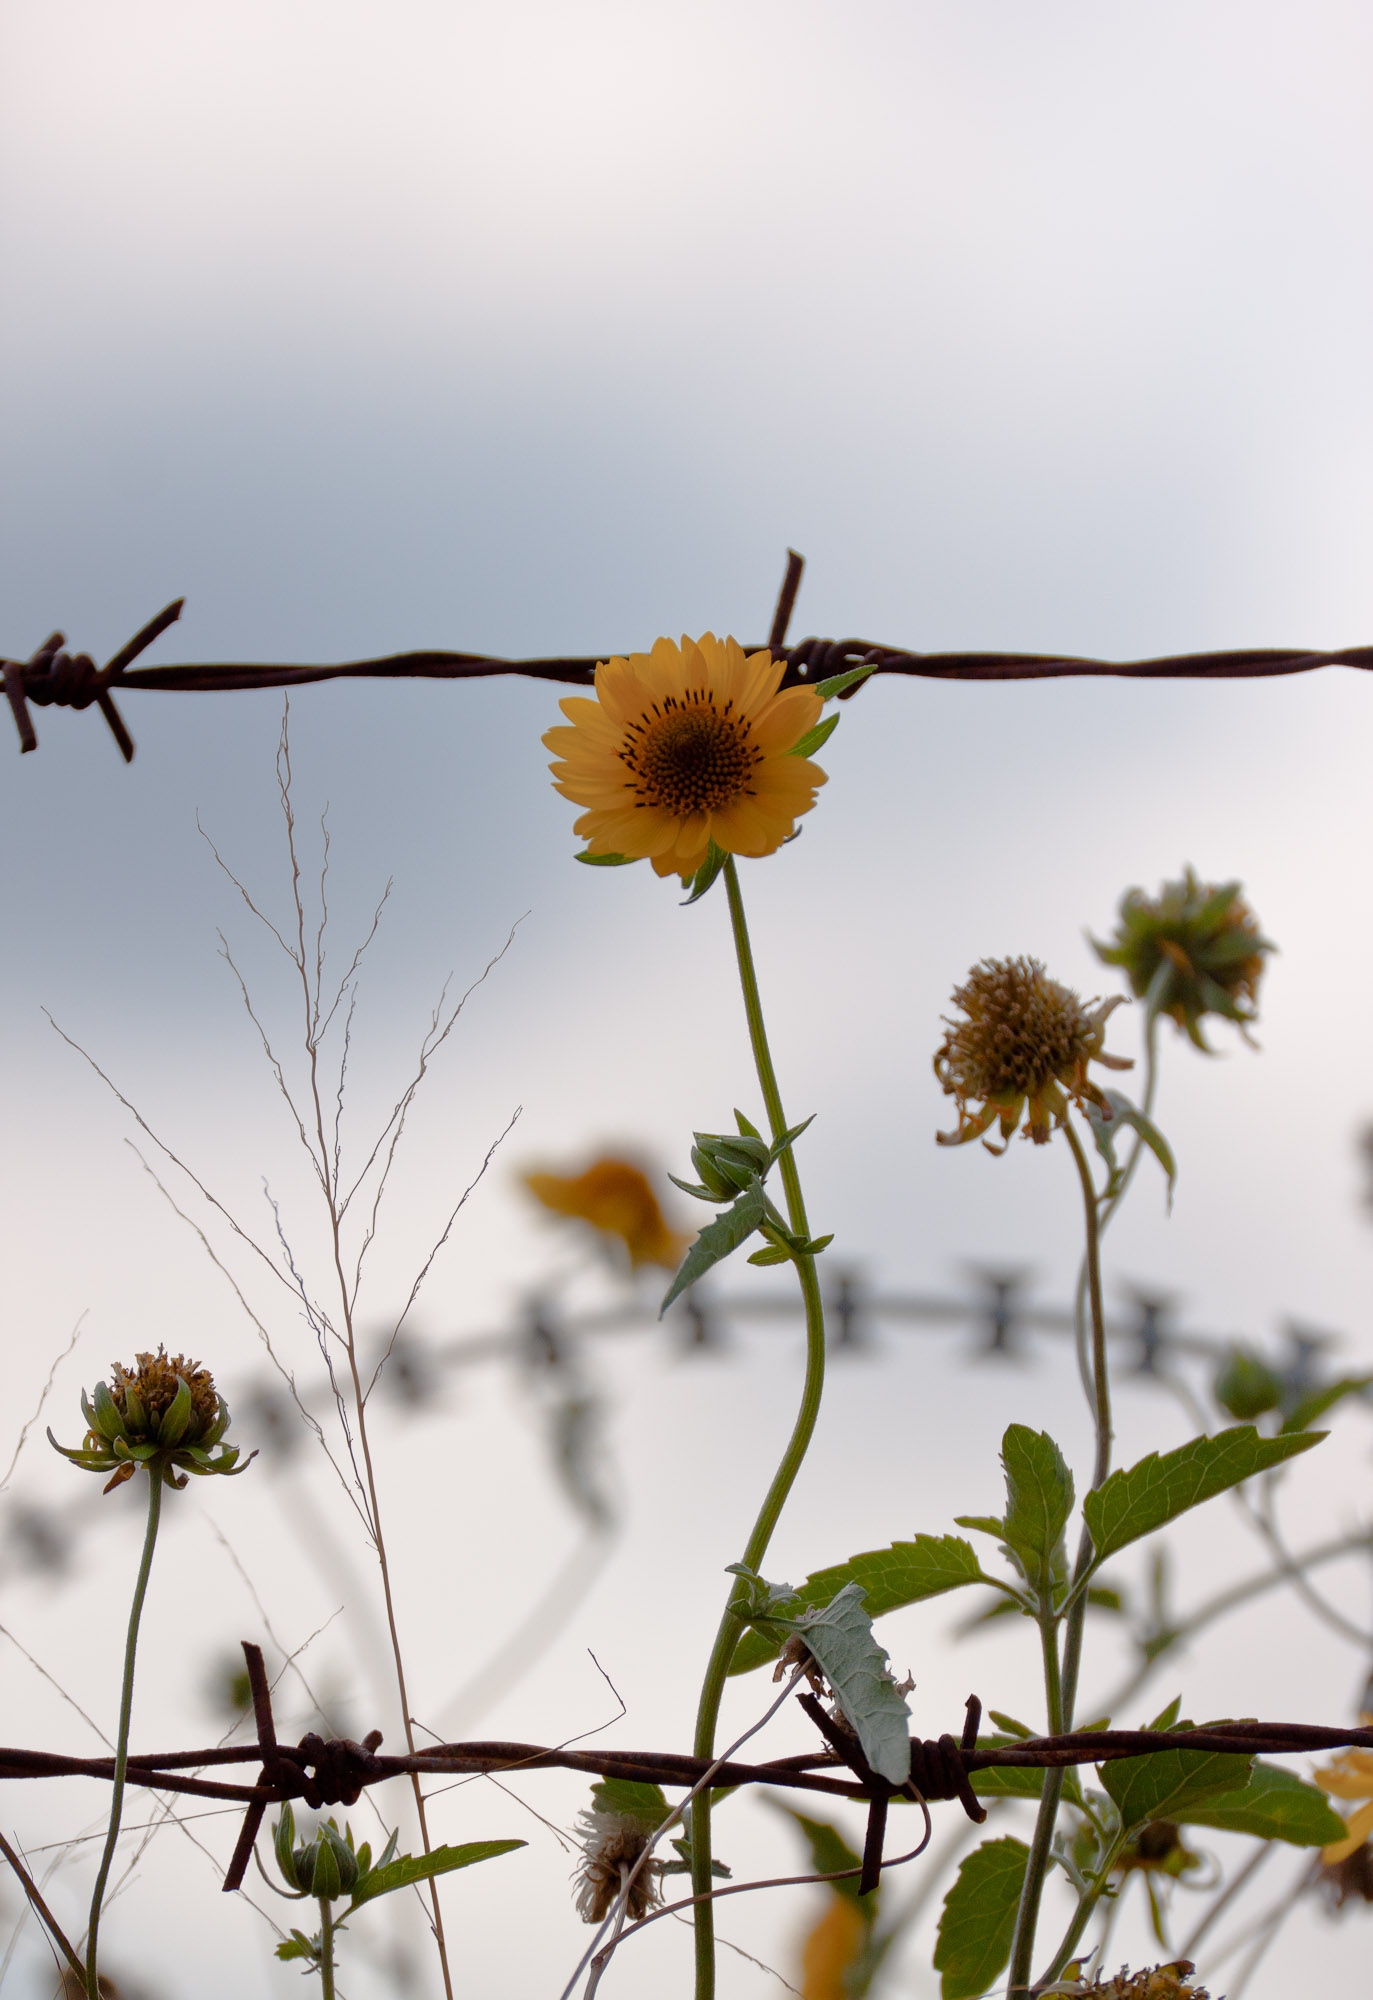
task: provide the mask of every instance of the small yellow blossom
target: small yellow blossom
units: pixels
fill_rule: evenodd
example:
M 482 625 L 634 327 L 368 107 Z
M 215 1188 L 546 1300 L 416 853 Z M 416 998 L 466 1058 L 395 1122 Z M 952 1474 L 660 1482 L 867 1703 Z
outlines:
M 960 1121 L 955 1132 L 936 1135 L 942 1145 L 962 1144 L 979 1137 L 998 1119 L 1003 1146 L 987 1145 L 992 1152 L 1002 1152 L 1026 1113 L 1025 1136 L 1043 1144 L 1066 1117 L 1070 1099 L 1081 1107 L 1089 1102 L 1110 1113 L 1104 1095 L 1086 1073 L 1092 1059 L 1118 1070 L 1133 1067 L 1132 1061 L 1104 1053 L 1105 1022 L 1122 997 L 1085 1004 L 1076 993 L 1048 977 L 1038 959 L 981 960 L 951 997 L 966 1018 L 945 1021 L 948 1032 L 934 1059 L 935 1072 L 947 1094 L 954 1096 Z
M 664 1219 L 656 1196 L 645 1174 L 631 1162 L 611 1156 L 599 1158 L 578 1175 L 565 1176 L 541 1171 L 524 1174 L 523 1183 L 541 1204 L 553 1212 L 587 1222 L 600 1231 L 623 1242 L 633 1268 L 652 1263 L 675 1271 L 690 1239 L 673 1231 Z
M 574 825 L 591 858 L 650 859 L 657 874 L 690 878 L 705 864 L 712 844 L 726 854 L 756 857 L 772 853 L 792 833 L 797 816 L 809 810 L 826 774 L 793 750 L 821 716 L 822 699 L 806 687 L 779 691 L 786 665 L 764 650 L 746 657 L 736 641 L 707 633 L 698 641 L 657 639 L 650 653 L 613 657 L 595 668 L 595 700 L 571 696 L 560 703 L 569 725 L 552 727 L 542 739 L 558 760 L 551 766 L 557 791 L 586 810 Z
M 1342 1862 L 1355 1852 L 1373 1833 L 1373 1752 L 1352 1747 L 1338 1754 L 1327 1769 L 1315 1774 L 1315 1783 L 1328 1794 L 1342 1799 L 1366 1801 L 1348 1817 L 1346 1837 L 1321 1849 L 1321 1860 L 1327 1867 Z M 1373 1727 L 1373 1716 L 1366 1714 L 1360 1718 L 1365 1727 Z

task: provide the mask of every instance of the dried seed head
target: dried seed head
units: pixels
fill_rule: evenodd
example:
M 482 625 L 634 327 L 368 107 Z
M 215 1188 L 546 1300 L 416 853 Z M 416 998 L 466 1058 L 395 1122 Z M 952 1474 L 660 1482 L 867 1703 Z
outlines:
M 160 1423 L 176 1397 L 183 1380 L 191 1396 L 192 1414 L 180 1441 L 189 1446 L 198 1442 L 218 1419 L 220 1408 L 218 1395 L 210 1372 L 196 1361 L 188 1361 L 182 1354 L 169 1358 L 161 1344 L 156 1353 L 137 1353 L 135 1370 L 130 1371 L 117 1362 L 111 1367 L 110 1396 L 124 1420 L 129 1440 L 157 1442 Z M 130 1402 L 130 1390 L 136 1399 Z
M 641 1822 L 628 1814 L 586 1809 L 578 1817 L 583 1856 L 574 1876 L 578 1886 L 577 1910 L 586 1923 L 599 1924 L 608 1915 L 625 1882 L 648 1848 L 650 1833 Z M 648 1861 L 630 1883 L 626 1912 L 628 1922 L 635 1922 L 660 1903 L 657 1862 Z
M 1191 1984 L 1191 1976 L 1196 1969 L 1190 1960 L 1178 1960 L 1168 1964 L 1145 1969 L 1133 1974 L 1123 1967 L 1116 1976 L 1076 1988 L 1082 2000 L 1209 2000 L 1208 1990 Z
M 953 994 L 953 1003 L 963 1011 L 963 1020 L 944 1019 L 948 1031 L 934 1061 L 936 1075 L 959 1109 L 958 1130 L 937 1136 L 941 1144 L 959 1144 L 980 1136 L 998 1119 L 1004 1146 L 1027 1111 L 1026 1136 L 1041 1144 L 1066 1117 L 1069 1101 L 1105 1106 L 1105 1099 L 1086 1073 L 1089 1061 L 1098 1060 L 1113 1068 L 1131 1068 L 1131 1062 L 1103 1053 L 1105 1022 L 1121 998 L 1085 1004 L 1076 993 L 1049 977 L 1038 959 L 984 959 Z

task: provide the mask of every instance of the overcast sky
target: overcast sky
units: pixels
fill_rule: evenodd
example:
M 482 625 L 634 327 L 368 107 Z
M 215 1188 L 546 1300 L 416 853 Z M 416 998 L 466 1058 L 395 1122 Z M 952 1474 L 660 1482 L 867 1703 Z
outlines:
M 516 656 L 645 649 L 659 633 L 765 635 L 788 544 L 809 560 L 792 634 L 1126 656 L 1247 644 L 1332 646 L 1373 637 L 1371 15 L 1359 1 L 765 1 L 234 0 L 50 0 L 0 18 L 3 269 L 0 650 L 24 658 L 54 627 L 101 660 L 173 596 L 187 608 L 148 660 L 339 660 L 427 645 Z M 1342 1336 L 1337 1366 L 1369 1364 L 1367 1225 L 1356 1133 L 1373 1108 L 1367 1049 L 1370 700 L 1362 675 L 1333 670 L 1269 685 L 870 686 L 846 708 L 803 839 L 743 874 L 788 1110 L 819 1114 L 802 1156 L 814 1222 L 882 1286 L 945 1290 L 971 1262 L 1032 1269 L 1045 1298 L 1065 1297 L 1077 1251 L 1074 1176 L 1063 1148 L 937 1153 L 948 1112 L 929 1071 L 950 989 L 981 955 L 1031 952 L 1087 994 L 1114 990 L 1088 948 L 1130 883 L 1239 876 L 1274 942 L 1257 1055 L 1223 1032 L 1212 1064 L 1167 1037 L 1159 1115 L 1181 1158 L 1174 1214 L 1145 1175 L 1112 1237 L 1109 1276 L 1175 1295 L 1188 1322 L 1273 1348 L 1292 1319 Z M 583 870 L 540 743 L 560 690 L 519 682 L 303 688 L 290 715 L 307 884 L 326 801 L 338 952 L 395 883 L 361 989 L 354 1059 L 356 1131 L 391 1100 L 446 974 L 464 989 L 522 921 L 420 1098 L 371 1309 L 394 1317 L 418 1257 L 518 1105 L 521 1115 L 431 1276 L 417 1324 L 431 1341 L 506 1323 L 566 1255 L 521 1197 L 514 1173 L 615 1139 L 681 1171 L 691 1132 L 756 1103 L 719 896 L 689 911 L 649 870 Z M 77 1388 L 156 1339 L 204 1353 L 231 1399 L 263 1376 L 253 1328 L 124 1144 L 132 1122 L 42 1017 L 44 1007 L 258 1232 L 271 1234 L 261 1191 L 304 1202 L 291 1134 L 215 934 L 222 928 L 286 1046 L 294 1002 L 195 823 L 276 918 L 289 906 L 273 765 L 281 698 L 130 693 L 120 704 L 139 750 L 126 769 L 97 714 L 37 711 L 38 754 L 4 740 L 6 1369 L 15 1430 L 82 1312 L 82 1343 L 59 1372 L 53 1427 L 73 1441 Z M 719 1595 L 796 1394 L 794 1335 L 757 1331 L 692 1373 L 648 1330 L 603 1368 L 626 1524 L 615 1557 L 535 1673 L 471 1727 L 531 1739 L 572 1735 L 607 1712 L 590 1645 L 631 1705 L 617 1741 L 682 1745 Z M 1089 1438 L 1070 1370 L 1048 1353 L 1013 1379 L 971 1370 L 954 1342 L 898 1336 L 843 1378 L 775 1561 L 786 1576 L 996 1501 L 995 1442 L 1010 1416 L 1054 1429 L 1081 1468 Z M 525 1396 L 492 1373 L 397 1434 L 395 1484 L 426 1714 L 477 1669 L 573 1547 Z M 188 1496 L 153 1613 L 175 1659 L 154 1684 L 178 1743 L 209 1728 L 187 1687 L 211 1651 L 262 1622 L 199 1514 L 220 1522 L 292 1646 L 342 1601 L 335 1583 L 272 1569 L 284 1486 L 258 1474 Z M 517 1964 L 479 1935 L 474 1990 L 555 1993 L 581 1947 L 550 1837 L 506 1799 L 477 1787 L 444 1837 L 520 1834 L 536 1847 L 449 1905 L 517 1921 L 536 1881 L 550 1915 Z M 106 1717 L 135 1529 L 120 1516 L 55 1609 L 16 1583 L 14 1631 Z M 1259 1641 L 1195 1666 L 1188 1707 L 1333 1719 L 1350 1713 L 1365 1666 L 1312 1625 L 1290 1663 Z M 988 1701 L 1038 1712 L 1024 1647 L 948 1655 L 943 1612 L 904 1626 L 925 1734 L 948 1728 L 973 1674 Z M 1367 1479 L 1366 1414 L 1353 1413 L 1294 1514 L 1316 1534 L 1351 1522 Z M 16 1737 L 77 1745 L 13 1652 L 0 1661 Z M 265 1990 L 263 1932 L 214 1905 L 228 1991 Z M 184 1864 L 188 1906 L 215 1893 L 211 1869 L 163 1838 L 109 1938 Z M 799 1914 L 740 1902 L 725 1929 L 784 1970 Z M 1181 1417 L 1140 1391 L 1121 1424 L 1137 1451 L 1179 1441 Z M 716 1437 L 712 1509 L 695 1513 L 684 1469 Z M 639 1977 L 681 1980 L 682 1939 L 654 1937 Z M 30 1456 L 15 1479 L 57 1500 L 77 1476 Z M 737 1959 L 721 1975 L 729 2000 L 782 1989 Z M 71 1667 L 85 1591 L 111 1622 Z M 1252 1992 L 1285 1990 L 1314 1918 Z M 357 1659 L 325 1635 L 323 1678 L 351 1688 Z M 1367 1955 L 1320 1927 L 1335 1979 Z M 70 1831 L 71 1809 L 32 1801 L 33 1827 Z M 524 1790 L 565 1824 L 582 1794 Z M 288 1323 L 279 1336 L 307 1377 L 309 1337 Z M 1139 1025 L 1122 1009 L 1110 1045 L 1134 1053 Z M 145 1974 L 176 1991 L 166 1953 Z

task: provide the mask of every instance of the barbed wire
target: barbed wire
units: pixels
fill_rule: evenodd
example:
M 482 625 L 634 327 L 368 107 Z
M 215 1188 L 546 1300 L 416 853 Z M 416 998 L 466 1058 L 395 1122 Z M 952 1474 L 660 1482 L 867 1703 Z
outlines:
M 36 750 L 38 742 L 29 707 L 99 708 L 126 762 L 133 760 L 134 744 L 112 699 L 113 689 L 173 692 L 223 692 L 295 687 L 335 679 L 410 679 L 465 680 L 512 675 L 583 686 L 593 683 L 597 663 L 610 655 L 516 659 L 469 652 L 422 650 L 335 664 L 185 663 L 139 668 L 132 663 L 180 617 L 185 599 L 173 600 L 99 669 L 88 655 L 67 653 L 65 635 L 55 630 L 27 660 L 0 659 L 4 690 L 18 731 L 21 753 Z M 782 685 L 802 685 L 865 665 L 875 673 L 969 681 L 1043 680 L 1070 676 L 1140 680 L 1270 678 L 1341 665 L 1360 670 L 1373 670 L 1373 644 L 1326 650 L 1294 648 L 1245 648 L 1117 661 L 1075 655 L 988 651 L 927 653 L 857 638 L 834 640 L 811 637 L 790 648 L 784 641 L 805 561 L 795 551 L 788 551 L 788 565 L 767 647 L 786 666 Z
M 825 1794 L 867 1804 L 879 1834 L 888 1803 L 902 1797 L 927 1804 L 958 1800 L 974 1822 L 987 1817 L 971 1781 L 981 1771 L 1063 1768 L 1179 1751 L 1247 1757 L 1373 1747 L 1373 1728 L 1239 1720 L 1192 1728 L 1129 1730 L 1093 1729 L 978 1747 L 981 1701 L 970 1696 L 960 1734 L 911 1740 L 910 1778 L 898 1785 L 872 1770 L 840 1718 L 825 1713 L 811 1693 L 797 1701 L 821 1733 L 826 1747 L 759 1763 L 723 1762 L 674 1753 L 612 1749 L 590 1751 L 506 1741 L 456 1742 L 405 1756 L 380 1755 L 381 1731 L 371 1732 L 361 1741 L 307 1734 L 295 1745 L 277 1739 L 262 1649 L 246 1640 L 243 1647 L 254 1704 L 256 1739 L 243 1745 L 128 1756 L 126 1782 L 146 1788 L 246 1805 L 244 1822 L 223 1885 L 230 1892 L 240 1887 L 267 1808 L 302 1798 L 310 1808 L 354 1804 L 368 1786 L 401 1776 L 465 1776 L 556 1769 L 645 1784 L 693 1788 L 709 1775 L 711 1789 L 761 1785 Z M 76 1776 L 113 1781 L 115 1760 L 0 1747 L 0 1780 Z M 261 1767 L 250 1785 L 192 1775 L 199 1770 L 253 1762 Z M 869 1885 L 874 1887 L 882 1864 L 877 1858 Z

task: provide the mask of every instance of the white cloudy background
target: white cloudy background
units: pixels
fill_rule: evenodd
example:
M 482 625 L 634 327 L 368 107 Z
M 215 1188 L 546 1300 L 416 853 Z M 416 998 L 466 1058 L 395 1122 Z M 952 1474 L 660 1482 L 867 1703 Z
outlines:
M 792 633 L 1125 656 L 1246 644 L 1340 645 L 1373 634 L 1369 14 L 1357 0 L 1167 1 L 539 2 L 50 0 L 0 19 L 4 366 L 0 648 L 23 658 L 56 626 L 101 659 L 174 595 L 188 608 L 149 660 L 336 660 L 429 645 L 521 656 L 642 648 L 659 632 L 765 634 L 788 543 L 810 562 Z M 805 838 L 745 876 L 783 1083 L 793 1115 L 819 1114 L 803 1155 L 813 1217 L 884 1288 L 955 1289 L 969 1263 L 1032 1269 L 1043 1298 L 1063 1298 L 1076 1256 L 1074 1177 L 1062 1151 L 939 1155 L 930 1057 L 950 987 L 981 954 L 1030 951 L 1088 992 L 1105 982 L 1086 945 L 1129 883 L 1239 874 L 1276 942 L 1258 1056 L 1233 1043 L 1209 1066 L 1170 1042 L 1159 1112 L 1183 1163 L 1173 1218 L 1147 1175 L 1112 1238 L 1111 1275 L 1175 1295 L 1187 1321 L 1271 1348 L 1292 1319 L 1343 1336 L 1330 1365 L 1368 1363 L 1368 1238 L 1355 1136 L 1373 1101 L 1367 1053 L 1370 688 L 1340 669 L 1271 685 L 872 686 L 848 707 Z M 255 1333 L 124 1143 L 132 1122 L 44 1020 L 44 1006 L 259 1235 L 266 1175 L 302 1257 L 321 1249 L 283 1112 L 215 939 L 223 927 L 286 1047 L 299 1029 L 290 994 L 195 823 L 279 919 L 289 895 L 272 777 L 280 697 L 128 695 L 137 761 L 124 768 L 97 714 L 37 713 L 38 755 L 4 741 L 5 1411 L 14 1437 L 81 1314 L 46 1420 L 73 1440 L 78 1387 L 157 1339 L 210 1360 L 232 1402 L 265 1378 Z M 444 975 L 465 987 L 523 917 L 514 944 L 470 1004 L 416 1109 L 371 1297 L 378 1325 L 516 1105 L 523 1114 L 429 1279 L 416 1325 L 430 1343 L 509 1323 L 567 1252 L 526 1210 L 512 1171 L 617 1138 L 680 1168 L 691 1132 L 754 1100 L 719 899 L 688 912 L 648 871 L 582 871 L 539 744 L 557 689 L 500 682 L 304 688 L 291 705 L 297 805 L 307 841 L 327 800 L 339 948 L 396 883 L 361 991 L 353 1064 L 358 1137 L 406 1064 Z M 506 1655 L 482 1703 L 452 1703 L 579 1551 L 519 1370 L 478 1370 L 403 1421 L 388 1407 L 381 1446 L 416 1714 L 436 1728 L 549 1742 L 595 1727 L 613 1711 L 590 1647 L 630 1709 L 608 1742 L 682 1748 L 721 1592 L 797 1394 L 797 1329 L 739 1329 L 720 1356 L 688 1360 L 649 1323 L 596 1357 L 623 1525 L 609 1560 L 545 1645 Z M 174 1505 L 153 1587 L 136 1744 L 208 1742 L 207 1664 L 245 1636 L 297 1647 L 346 1604 L 301 1660 L 356 1730 L 399 1723 L 372 1688 L 377 1613 L 364 1548 L 328 1480 L 266 1457 L 241 1484 L 199 1485 Z M 1003 1371 L 972 1366 L 967 1342 L 889 1331 L 843 1368 L 769 1570 L 785 1577 L 997 1501 L 996 1440 L 1011 1418 L 1052 1428 L 1083 1469 L 1086 1414 L 1061 1351 Z M 96 1739 L 19 1645 L 107 1730 L 138 1527 L 129 1506 L 85 1495 L 68 1579 L 6 1565 L 0 1661 L 8 1741 L 86 1750 Z M 510 1797 L 477 1784 L 439 1808 L 440 1838 L 523 1837 L 531 1846 L 445 1892 L 467 1992 L 557 1995 L 582 1946 L 554 1836 Z M 107 1925 L 111 1969 L 149 1995 L 295 1991 L 254 1911 L 219 1898 L 213 1864 L 174 1828 L 157 1835 Z M 1141 1703 L 1339 1721 L 1356 1707 L 1368 1660 L 1297 1609 L 1234 1621 Z M 1039 1721 L 1030 1647 L 1020 1636 L 951 1650 L 944 1602 L 888 1622 L 924 1734 L 954 1726 L 968 1688 Z M 1289 1484 L 1295 1540 L 1350 1528 L 1367 1512 L 1368 1417 L 1358 1410 Z M 1250 1987 L 1256 2000 L 1320 1973 L 1325 1993 L 1361 1992 L 1367 1933 L 1303 1907 Z M 100 1797 L 72 1783 L 5 1797 L 3 1830 L 38 1849 L 95 1825 Z M 806 1899 L 726 1904 L 723 1933 L 795 1981 Z M 1261 1560 L 1221 1502 L 1180 1550 L 1183 1602 Z M 625 1990 L 687 1991 L 689 1942 L 664 1923 L 617 1975 Z M 1156 1390 L 1121 1391 L 1122 1453 L 1179 1442 L 1185 1419 Z M 740 1871 L 796 1867 L 801 1852 L 764 1814 L 735 1807 Z M 80 1478 L 30 1443 L 9 1492 L 68 1511 Z M 254 1295 L 319 1406 L 308 1334 L 271 1288 Z M 517 1789 L 566 1828 L 585 1789 L 552 1776 Z M 79 1928 L 90 1843 L 53 1876 L 53 1900 Z M 783 1991 L 765 1970 L 726 1955 L 727 2000 Z M 26 1933 L 6 1974 L 16 1994 L 50 1990 Z M 1364 1572 L 1325 1578 L 1356 1625 L 1370 1617 Z M 925 1933 L 889 1991 L 932 1995 Z M 192 1824 L 221 1867 L 233 1822 Z M 387 1979 L 358 1962 L 344 1990 L 381 1992 Z M 287 1727 L 312 1719 L 287 1680 Z

